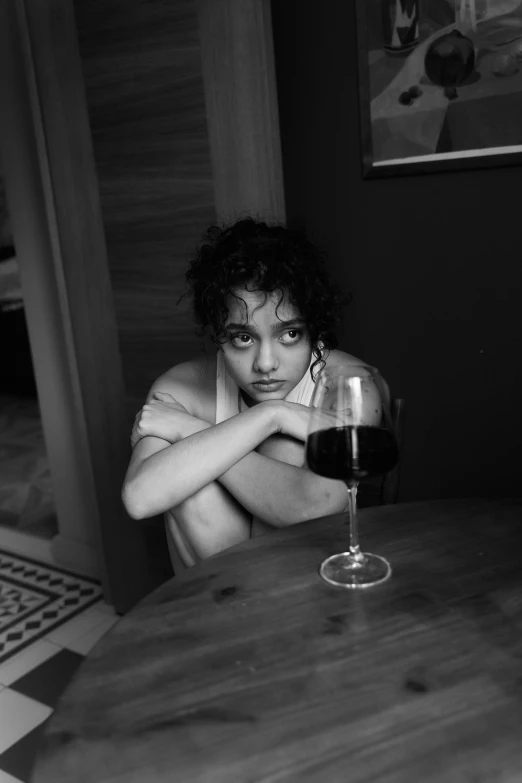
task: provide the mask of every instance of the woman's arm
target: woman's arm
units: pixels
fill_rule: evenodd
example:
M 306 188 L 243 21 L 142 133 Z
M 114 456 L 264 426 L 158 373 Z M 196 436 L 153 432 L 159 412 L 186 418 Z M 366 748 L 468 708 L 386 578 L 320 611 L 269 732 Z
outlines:
M 262 522 L 274 527 L 285 527 L 317 517 L 343 511 L 347 503 L 347 491 L 343 482 L 325 478 L 311 472 L 305 466 L 305 442 L 308 432 L 311 409 L 307 406 L 282 400 L 269 402 L 276 410 L 277 431 L 262 442 L 254 451 L 248 454 L 228 469 L 218 480 L 253 517 L 256 523 Z M 332 415 L 324 411 L 325 426 L 332 426 Z
M 255 406 L 250 411 L 268 406 L 272 409 L 275 420 L 273 427 L 276 431 L 263 438 L 257 447 L 252 449 L 216 478 L 253 517 L 274 526 L 287 526 L 318 516 L 342 511 L 346 504 L 346 490 L 343 483 L 315 475 L 304 467 L 304 442 L 307 432 L 310 410 L 307 406 L 281 401 L 274 401 Z M 210 424 L 187 414 L 186 409 L 171 396 L 183 397 L 183 389 L 172 389 L 162 398 L 167 407 L 162 411 L 162 405 L 154 403 L 154 408 L 144 420 L 144 434 L 157 436 L 144 438 L 138 443 L 133 475 L 142 477 L 141 495 L 145 502 L 153 482 L 160 480 L 156 496 L 161 503 L 165 497 L 162 488 L 168 480 L 168 473 L 154 475 L 151 471 L 144 472 L 144 467 L 150 468 L 154 463 L 144 464 L 154 453 L 165 451 L 170 446 L 165 440 L 176 441 L 206 430 L 224 426 Z M 140 512 L 128 505 L 130 498 L 124 494 L 124 502 L 131 516 L 146 517 L 161 512 L 164 508 L 147 512 L 148 506 Z M 246 411 L 230 419 L 242 421 Z M 161 464 L 168 455 L 158 454 Z M 130 467 L 126 485 L 132 476 Z M 203 474 L 198 474 L 201 481 L 205 480 Z
M 262 403 L 214 426 L 195 420 L 188 414 L 180 412 L 180 431 L 188 426 L 206 427 L 172 444 L 160 438 L 146 437 L 139 441 L 134 449 L 122 490 L 122 498 L 127 511 L 132 518 L 141 519 L 159 514 L 179 504 L 219 477 L 277 430 L 275 407 Z
M 288 448 L 282 448 L 281 458 L 276 458 L 272 447 L 270 457 L 254 452 L 247 455 L 218 478 L 219 481 L 254 518 L 274 527 L 284 527 L 319 517 L 343 511 L 347 503 L 347 490 L 343 482 L 325 478 L 313 473 L 304 467 L 297 466 L 288 460 Z
M 304 467 L 305 463 L 305 443 L 289 436 L 278 433 L 269 437 L 261 444 L 256 448 L 256 453 L 274 460 L 298 467 Z M 251 537 L 265 534 L 273 530 L 273 525 L 264 522 L 259 515 L 253 514 L 251 529 Z

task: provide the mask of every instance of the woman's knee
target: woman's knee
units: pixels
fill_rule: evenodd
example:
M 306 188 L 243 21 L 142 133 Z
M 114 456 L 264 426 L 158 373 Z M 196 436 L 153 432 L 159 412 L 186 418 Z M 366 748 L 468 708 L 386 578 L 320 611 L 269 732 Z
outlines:
M 174 541 L 178 545 L 178 538 L 185 542 L 185 552 L 180 552 L 184 561 L 191 559 L 205 559 L 234 545 L 250 538 L 251 516 L 225 488 L 216 481 L 209 484 L 174 508 L 169 512 L 174 518 L 178 536 L 173 535 Z

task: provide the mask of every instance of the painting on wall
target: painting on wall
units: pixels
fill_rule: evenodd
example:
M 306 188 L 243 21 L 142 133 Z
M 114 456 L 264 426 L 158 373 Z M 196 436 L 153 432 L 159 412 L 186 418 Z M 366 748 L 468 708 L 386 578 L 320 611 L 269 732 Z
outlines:
M 359 88 L 362 140 L 363 172 L 364 177 L 414 173 L 461 168 L 522 163 L 522 0 L 357 0 L 356 6 L 359 61 Z

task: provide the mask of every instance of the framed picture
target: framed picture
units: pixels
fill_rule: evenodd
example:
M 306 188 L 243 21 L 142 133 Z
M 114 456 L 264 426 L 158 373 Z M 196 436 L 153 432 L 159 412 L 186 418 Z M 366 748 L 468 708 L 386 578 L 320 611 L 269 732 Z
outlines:
M 433 171 L 506 165 L 522 163 L 522 0 L 356 0 L 356 24 L 359 64 L 359 89 L 363 177 L 426 173 Z

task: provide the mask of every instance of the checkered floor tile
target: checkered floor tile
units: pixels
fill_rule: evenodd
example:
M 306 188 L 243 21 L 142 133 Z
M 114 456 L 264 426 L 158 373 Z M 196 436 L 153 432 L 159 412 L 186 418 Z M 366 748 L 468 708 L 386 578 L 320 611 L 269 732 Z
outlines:
M 4 645 L 3 660 L 0 664 L 0 783 L 29 783 L 46 726 L 61 695 L 77 672 L 85 656 L 118 619 L 111 607 L 103 602 L 100 585 L 94 580 L 0 549 L 0 642 Z M 9 720 L 2 719 L 8 714 Z
M 84 659 L 83 655 L 56 646 L 54 654 L 44 662 L 22 676 L 0 691 L 0 713 L 9 715 L 11 720 L 0 728 L 0 783 L 2 783 L 2 774 L 7 774 L 24 783 L 29 781 L 46 725 L 58 700 Z
M 0 664 L 52 630 L 102 599 L 102 590 L 99 582 L 86 576 L 79 576 L 63 569 L 38 562 L 20 555 L 11 553 L 0 549 Z

